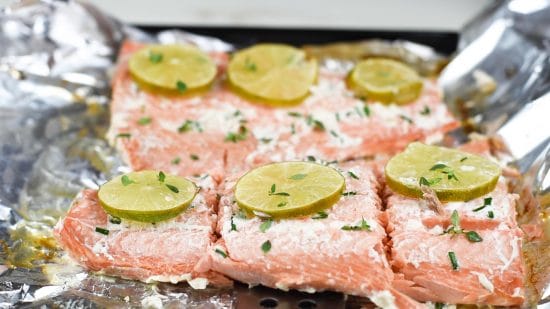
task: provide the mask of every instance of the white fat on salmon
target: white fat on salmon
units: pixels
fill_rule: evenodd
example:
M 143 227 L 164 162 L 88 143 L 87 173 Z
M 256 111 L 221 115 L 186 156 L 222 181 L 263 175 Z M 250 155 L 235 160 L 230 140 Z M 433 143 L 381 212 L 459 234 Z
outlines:
M 395 297 L 389 292 L 391 291 L 384 290 L 382 291 L 378 291 L 374 292 L 368 296 L 369 298 L 374 304 L 383 309 L 398 309 L 398 308 L 395 303 Z

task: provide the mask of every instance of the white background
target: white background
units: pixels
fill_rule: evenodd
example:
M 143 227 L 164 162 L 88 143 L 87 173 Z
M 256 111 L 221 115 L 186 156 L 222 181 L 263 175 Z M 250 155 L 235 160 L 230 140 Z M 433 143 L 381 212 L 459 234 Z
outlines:
M 468 21 L 494 0 L 317 0 L 210 0 L 194 1 L 184 0 L 88 0 L 126 22 L 142 24 L 183 25 L 194 25 L 203 26 L 214 25 L 292 27 L 325 28 L 374 29 L 427 30 L 457 31 Z M 1 7 L 8 4 L 9 0 L 0 0 Z

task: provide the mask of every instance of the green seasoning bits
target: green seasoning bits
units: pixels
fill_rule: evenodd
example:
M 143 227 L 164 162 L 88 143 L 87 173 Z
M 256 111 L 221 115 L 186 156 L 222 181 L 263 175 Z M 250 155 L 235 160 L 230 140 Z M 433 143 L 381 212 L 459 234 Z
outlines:
M 452 252 L 448 252 L 448 256 L 451 263 L 452 269 L 456 271 L 459 270 L 459 266 L 457 258 L 455 253 L 451 251 Z

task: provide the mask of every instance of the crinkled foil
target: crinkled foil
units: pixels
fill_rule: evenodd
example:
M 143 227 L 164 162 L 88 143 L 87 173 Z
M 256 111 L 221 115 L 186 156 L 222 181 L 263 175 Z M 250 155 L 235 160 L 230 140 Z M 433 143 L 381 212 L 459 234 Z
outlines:
M 19 307 L 67 307 L 72 308 L 165 306 L 171 308 L 229 308 L 235 305 L 234 290 L 209 289 L 197 292 L 185 285 L 147 284 L 88 273 L 73 263 L 59 251 L 51 234 L 52 225 L 66 212 L 75 194 L 83 188 L 96 188 L 107 179 L 128 169 L 104 138 L 109 122 L 108 107 L 110 91 L 109 78 L 115 64 L 118 48 L 124 38 L 153 42 L 188 42 L 210 51 L 232 51 L 232 45 L 217 39 L 174 30 L 162 32 L 153 36 L 121 23 L 88 4 L 74 1 L 36 1 L 22 0 L 2 9 L 0 16 L 0 245 L 0 308 Z M 451 83 L 444 73 L 441 81 L 450 98 L 463 98 L 463 103 L 477 99 L 472 88 L 465 88 L 468 92 L 460 93 L 461 85 L 470 83 L 460 78 L 472 78 L 472 72 L 479 69 L 494 77 L 491 65 L 502 62 L 489 56 L 506 56 L 507 47 L 499 47 L 499 40 L 511 40 L 517 44 L 528 44 L 512 57 L 517 65 L 509 85 L 496 78 L 499 85 L 488 106 L 468 114 L 495 129 L 487 132 L 500 134 L 504 143 L 527 174 L 532 175 L 530 184 L 540 205 L 547 205 L 549 181 L 550 155 L 544 156 L 544 151 L 534 137 L 519 151 L 512 144 L 525 138 L 513 137 L 531 115 L 538 115 L 549 98 L 530 103 L 542 93 L 547 81 L 538 79 L 548 73 L 549 67 L 544 49 L 524 33 L 531 31 L 528 16 L 520 16 L 512 33 L 502 26 L 495 44 L 477 64 L 469 67 L 455 64 L 483 31 L 471 26 L 461 45 L 464 50 L 450 66 L 461 68 Z M 352 66 L 341 57 L 348 59 L 373 55 L 390 55 L 411 64 L 426 76 L 436 73 L 446 61 L 429 48 L 409 42 L 366 41 L 352 45 L 338 45 L 321 48 L 307 47 L 308 52 L 324 58 L 322 64 L 347 70 Z M 474 22 L 488 26 L 503 18 L 502 8 L 495 8 Z M 548 37 L 548 27 L 535 27 L 539 33 Z M 493 119 L 500 119 L 494 126 Z

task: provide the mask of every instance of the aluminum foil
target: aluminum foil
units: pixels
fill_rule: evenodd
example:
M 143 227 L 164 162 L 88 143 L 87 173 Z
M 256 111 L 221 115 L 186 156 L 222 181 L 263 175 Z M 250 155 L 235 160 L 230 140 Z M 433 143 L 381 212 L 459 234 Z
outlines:
M 125 38 L 148 42 L 188 42 L 210 51 L 231 51 L 234 46 L 218 39 L 175 30 L 151 35 L 121 23 L 88 4 L 80 2 L 36 1 L 22 0 L 2 9 L 0 16 L 0 248 L 0 309 L 15 306 L 32 307 L 139 307 L 160 305 L 177 308 L 229 308 L 235 305 L 235 291 L 215 289 L 195 291 L 185 285 L 148 284 L 90 274 L 73 263 L 58 250 L 51 234 L 52 226 L 67 210 L 75 194 L 83 188 L 96 188 L 107 179 L 128 169 L 104 138 L 109 122 L 108 107 L 110 91 L 109 79 L 119 46 Z M 515 74 L 519 79 L 508 85 L 493 77 L 500 85 L 483 109 L 474 104 L 470 116 L 489 127 L 486 132 L 498 134 L 524 172 L 532 176 L 529 184 L 541 206 L 548 205 L 549 170 L 550 155 L 544 156 L 545 147 L 538 135 L 527 139 L 513 135 L 533 117 L 549 106 L 547 96 L 531 103 L 546 88 L 547 80 L 539 80 L 549 69 L 547 53 L 524 33 L 535 33 L 547 36 L 547 27 L 529 28 L 528 16 L 519 16 L 516 28 L 502 27 L 497 37 L 508 42 L 529 43 L 522 53 L 513 54 L 527 58 L 514 60 L 517 65 Z M 376 54 L 391 55 L 409 63 L 426 75 L 436 73 L 446 60 L 427 47 L 409 42 L 367 41 L 345 47 L 346 59 Z M 462 96 L 468 102 L 478 98 L 470 87 L 465 97 L 459 90 L 477 68 L 492 76 L 491 65 L 499 62 L 488 55 L 504 56 L 508 50 L 496 43 L 483 62 L 467 67 L 460 64 L 466 52 L 484 32 L 471 25 L 461 44 L 463 50 L 442 76 L 441 82 L 449 96 L 449 102 Z M 349 69 L 350 63 L 338 58 L 342 46 L 338 47 L 308 47 L 308 51 L 323 57 L 323 65 Z M 480 25 L 491 25 L 503 18 L 517 20 L 503 13 L 502 8 L 495 8 L 475 21 Z M 548 142 L 548 126 L 543 123 L 535 130 Z M 514 146 L 520 140 L 529 140 L 526 146 Z M 448 78 L 453 72 L 455 79 Z

